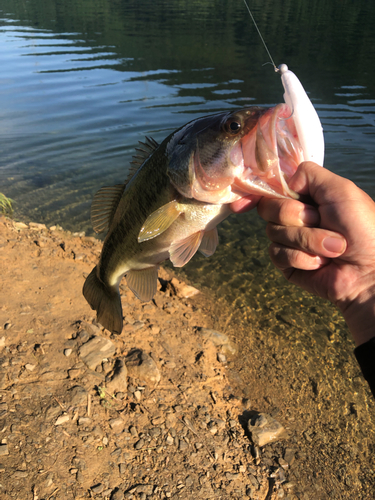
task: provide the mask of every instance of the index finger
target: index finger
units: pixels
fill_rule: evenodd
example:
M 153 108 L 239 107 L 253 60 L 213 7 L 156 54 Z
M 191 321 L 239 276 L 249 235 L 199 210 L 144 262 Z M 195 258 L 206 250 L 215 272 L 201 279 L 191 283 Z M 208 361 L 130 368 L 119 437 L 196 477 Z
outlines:
M 313 227 L 319 225 L 320 221 L 320 216 L 318 210 L 297 200 L 287 199 L 262 198 L 258 204 L 257 209 L 258 213 L 265 221 L 284 226 L 297 226 L 295 227 L 309 226 Z

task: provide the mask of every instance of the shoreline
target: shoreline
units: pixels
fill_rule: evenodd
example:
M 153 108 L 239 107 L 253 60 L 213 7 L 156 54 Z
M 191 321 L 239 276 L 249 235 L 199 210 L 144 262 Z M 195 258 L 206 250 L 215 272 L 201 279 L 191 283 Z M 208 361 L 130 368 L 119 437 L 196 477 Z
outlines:
M 353 393 L 340 394 L 340 386 L 333 369 L 327 372 L 335 392 L 329 393 L 310 367 L 314 362 L 293 351 L 286 341 L 272 338 L 267 331 L 255 331 L 222 301 L 216 302 L 201 292 L 189 298 L 183 296 L 184 286 L 169 269 L 160 272 L 161 283 L 154 302 L 140 303 L 125 285 L 121 285 L 124 320 L 123 334 L 114 337 L 100 327 L 81 293 L 84 277 L 96 263 L 101 247 L 100 240 L 34 223 L 22 224 L 0 216 L 0 244 L 2 277 L 0 315 L 0 339 L 2 362 L 0 374 L 0 412 L 4 430 L 0 448 L 0 491 L 9 499 L 22 492 L 43 498 L 195 498 L 251 498 L 260 500 L 319 498 L 369 498 L 374 486 L 374 404 L 362 378 L 353 375 Z M 286 429 L 289 436 L 260 448 L 255 445 L 247 428 L 248 421 L 260 412 L 272 416 Z M 154 368 L 152 374 L 138 371 L 139 357 L 143 355 L 144 364 Z M 356 365 L 349 358 L 345 368 L 349 375 L 356 372 Z M 102 348 L 103 358 L 94 357 Z

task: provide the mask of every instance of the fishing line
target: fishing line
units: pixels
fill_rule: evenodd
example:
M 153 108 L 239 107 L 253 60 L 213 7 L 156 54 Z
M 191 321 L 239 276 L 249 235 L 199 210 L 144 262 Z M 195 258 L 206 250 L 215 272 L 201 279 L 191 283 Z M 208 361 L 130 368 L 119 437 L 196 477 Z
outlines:
M 248 5 L 246 0 L 243 0 L 244 3 L 246 7 L 253 22 L 255 27 L 264 46 L 271 61 L 272 66 L 273 65 L 275 72 L 279 72 L 279 70 L 275 64 L 271 55 L 265 42 L 259 29 L 257 25 L 250 9 Z

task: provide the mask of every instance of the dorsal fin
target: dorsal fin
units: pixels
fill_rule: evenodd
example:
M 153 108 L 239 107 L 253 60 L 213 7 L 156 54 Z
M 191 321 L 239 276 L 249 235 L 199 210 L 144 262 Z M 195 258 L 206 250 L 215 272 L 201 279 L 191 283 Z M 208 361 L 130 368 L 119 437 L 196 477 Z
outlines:
M 145 141 L 145 142 L 138 141 L 141 146 L 140 148 L 136 148 L 137 154 L 133 156 L 133 160 L 131 163 L 135 165 L 142 165 L 151 155 L 157 148 L 159 145 L 153 138 L 149 137 L 146 136 Z
M 102 187 L 95 195 L 91 207 L 91 220 L 93 228 L 96 233 L 100 233 L 108 229 L 118 206 L 125 188 L 126 184 L 120 184 L 110 187 Z

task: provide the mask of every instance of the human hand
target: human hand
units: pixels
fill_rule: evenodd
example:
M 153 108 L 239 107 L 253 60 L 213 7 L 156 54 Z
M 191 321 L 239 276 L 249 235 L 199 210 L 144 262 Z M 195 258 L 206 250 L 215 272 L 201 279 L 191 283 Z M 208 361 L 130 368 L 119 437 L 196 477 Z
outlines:
M 289 187 L 295 191 L 310 198 L 316 207 L 292 199 L 261 199 L 258 205 L 258 214 L 268 222 L 267 234 L 272 242 L 269 249 L 272 262 L 281 270 L 287 279 L 308 291 L 326 299 L 337 305 L 343 314 L 357 344 L 362 343 L 375 335 L 375 203 L 371 198 L 353 183 L 311 162 L 304 162 L 299 167 L 296 173 L 289 182 Z

